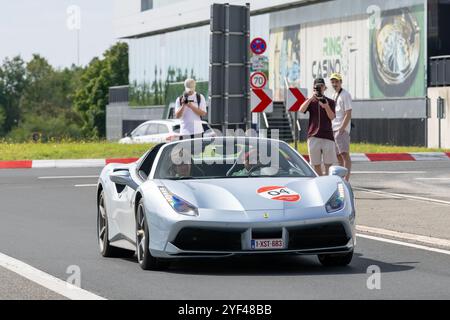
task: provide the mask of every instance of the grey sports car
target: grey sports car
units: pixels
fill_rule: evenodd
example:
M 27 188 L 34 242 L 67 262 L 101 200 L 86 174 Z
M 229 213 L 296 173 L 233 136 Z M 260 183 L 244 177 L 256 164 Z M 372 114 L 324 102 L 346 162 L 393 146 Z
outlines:
M 155 146 L 136 162 L 131 164 L 109 164 L 103 170 L 99 179 L 97 192 L 98 212 L 97 227 L 100 250 L 103 257 L 112 257 L 124 254 L 136 254 L 138 262 L 144 270 L 165 268 L 172 259 L 188 258 L 223 257 L 239 255 L 283 254 L 316 255 L 324 266 L 345 266 L 351 262 L 355 245 L 355 209 L 353 192 L 350 186 L 343 178 L 347 172 L 343 167 L 331 167 L 329 176 L 319 177 L 305 159 L 286 143 L 269 139 L 238 137 L 218 137 L 179 141 Z

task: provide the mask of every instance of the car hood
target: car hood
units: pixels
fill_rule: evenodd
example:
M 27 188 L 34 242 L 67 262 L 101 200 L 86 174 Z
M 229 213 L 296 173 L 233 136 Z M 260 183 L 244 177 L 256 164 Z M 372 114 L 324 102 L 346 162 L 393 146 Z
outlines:
M 329 176 L 331 177 L 311 178 L 240 178 L 209 180 L 192 180 L 178 181 L 164 180 L 162 183 L 167 187 L 169 191 L 201 209 L 209 209 L 233 211 L 285 210 L 285 209 L 315 207 L 324 206 L 326 203 L 337 190 L 337 185 L 341 180 L 337 177 Z

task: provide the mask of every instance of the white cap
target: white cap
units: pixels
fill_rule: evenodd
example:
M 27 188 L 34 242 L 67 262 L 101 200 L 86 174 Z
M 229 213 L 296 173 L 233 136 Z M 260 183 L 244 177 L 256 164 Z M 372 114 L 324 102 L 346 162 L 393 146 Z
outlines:
M 195 92 L 196 88 L 196 81 L 193 79 L 192 79 L 188 78 L 190 79 L 186 79 L 184 83 L 186 93 L 187 92 Z

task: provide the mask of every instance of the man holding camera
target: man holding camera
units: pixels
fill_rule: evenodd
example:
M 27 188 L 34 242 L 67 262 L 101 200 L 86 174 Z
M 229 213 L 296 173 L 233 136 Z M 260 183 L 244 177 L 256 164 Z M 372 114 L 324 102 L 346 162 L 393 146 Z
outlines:
M 324 78 L 319 78 L 314 81 L 314 95 L 306 101 L 304 103 L 301 107 L 300 112 L 305 113 L 309 112 L 310 116 L 308 134 L 308 146 L 311 165 L 313 165 L 316 171 L 320 176 L 324 175 L 322 164 L 324 164 L 327 173 L 329 172 L 329 168 L 335 163 L 337 163 L 336 150 L 332 126 L 332 121 L 336 118 L 335 111 L 335 102 L 324 95 L 326 88 Z
M 176 119 L 181 119 L 181 125 L 180 134 L 182 139 L 185 138 L 189 139 L 197 137 L 201 137 L 204 132 L 201 117 L 207 116 L 207 111 L 206 100 L 204 96 L 196 92 L 196 83 L 194 79 L 186 79 L 185 84 L 185 91 L 183 95 L 176 100 L 175 115 Z
M 352 98 L 349 92 L 342 88 L 342 76 L 336 73 L 331 76 L 331 83 L 336 93 L 334 99 L 336 103 L 336 118 L 333 122 L 333 128 L 336 145 L 338 161 L 340 165 L 348 169 L 348 174 L 345 179 L 349 182 L 352 165 L 350 153 L 350 143 L 351 141 L 350 137 L 352 113 Z

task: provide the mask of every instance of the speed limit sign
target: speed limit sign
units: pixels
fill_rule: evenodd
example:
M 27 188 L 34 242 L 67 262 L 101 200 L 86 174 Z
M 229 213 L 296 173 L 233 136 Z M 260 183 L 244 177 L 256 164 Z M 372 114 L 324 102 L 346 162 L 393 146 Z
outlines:
M 253 89 L 263 89 L 265 88 L 267 83 L 267 79 L 266 75 L 262 72 L 256 72 L 252 74 L 250 79 L 251 85 Z

